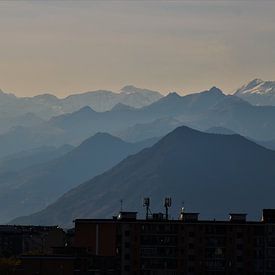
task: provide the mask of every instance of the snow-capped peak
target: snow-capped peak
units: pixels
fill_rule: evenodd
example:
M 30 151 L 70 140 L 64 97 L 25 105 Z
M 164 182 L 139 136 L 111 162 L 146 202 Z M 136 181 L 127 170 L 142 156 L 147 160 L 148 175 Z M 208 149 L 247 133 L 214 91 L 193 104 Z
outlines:
M 257 94 L 261 95 L 270 94 L 275 94 L 275 81 L 264 81 L 260 79 L 254 79 L 247 84 L 238 89 L 235 94 L 238 95 L 242 95 Z

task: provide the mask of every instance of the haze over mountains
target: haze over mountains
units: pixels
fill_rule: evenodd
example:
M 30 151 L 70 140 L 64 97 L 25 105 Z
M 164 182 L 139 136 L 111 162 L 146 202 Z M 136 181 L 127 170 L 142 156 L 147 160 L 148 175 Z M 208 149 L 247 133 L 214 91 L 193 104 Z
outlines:
M 137 108 L 145 106 L 150 104 L 162 97 L 160 93 L 146 89 L 142 89 L 131 85 L 129 85 L 122 88 L 118 93 L 102 90 L 71 95 L 65 98 L 58 98 L 51 94 L 44 94 L 32 97 L 25 97 L 21 98 L 11 94 L 5 93 L 0 90 L 0 133 L 4 133 L 12 127 L 17 126 L 32 126 L 37 125 L 44 120 L 47 120 L 54 116 L 76 111 L 86 106 L 88 106 L 99 112 L 111 110 L 114 106 L 120 103 Z
M 0 221 L 3 223 L 19 215 L 25 215 L 42 209 L 54 201 L 65 192 L 83 182 L 101 173 L 110 168 L 129 155 L 136 153 L 142 149 L 150 146 L 156 141 L 152 140 L 136 143 L 128 143 L 121 140 L 108 134 L 103 133 L 99 133 L 94 136 L 86 140 L 76 148 L 72 149 L 68 152 L 61 154 L 61 152 L 51 152 L 57 156 L 49 160 L 44 156 L 44 161 L 42 160 L 35 165 L 28 165 L 25 169 L 23 168 L 12 170 L 17 163 L 15 160 L 8 162 L 4 162 L 7 173 L 0 173 L 0 206 L 2 210 L 0 212 Z M 25 162 L 26 158 L 24 155 L 23 158 L 19 159 Z
M 275 140 L 275 124 L 273 123 L 275 114 L 275 107 L 269 106 L 255 106 L 242 99 L 237 96 L 225 95 L 219 88 L 214 87 L 209 90 L 185 96 L 181 96 L 176 93 L 171 93 L 149 105 L 139 108 L 133 108 L 121 103 L 115 106 L 111 110 L 104 112 L 97 112 L 90 107 L 86 106 L 72 113 L 68 113 L 53 117 L 49 120 L 33 126 L 21 126 L 13 128 L 0 136 L 0 157 L 19 152 L 21 150 L 29 150 L 37 147 L 46 146 L 60 146 L 64 144 L 79 145 L 82 141 L 99 132 L 107 132 L 118 136 L 130 141 L 139 140 L 143 138 L 151 138 L 166 134 L 174 127 L 176 121 L 176 126 L 185 125 L 197 129 L 206 130 L 212 127 L 223 127 L 250 138 L 261 141 Z
M 150 104 L 164 96 L 161 93 L 147 89 L 138 88 L 132 85 L 123 86 L 120 91 L 116 92 L 105 90 L 100 90 L 70 95 L 64 98 L 59 98 L 52 94 L 43 94 L 32 97 L 17 97 L 13 94 L 4 92 L 0 89 L 1 109 L 1 113 L 8 113 L 12 107 L 18 114 L 33 113 L 41 117 L 46 119 L 54 115 L 75 111 L 85 106 L 89 106 L 99 112 L 107 111 L 113 108 L 116 104 L 120 103 L 137 108 L 139 108 Z
M 135 155 L 129 157 L 108 171 L 84 183 L 68 192 L 53 204 L 42 211 L 29 216 L 16 219 L 13 223 L 34 224 L 60 224 L 64 226 L 71 226 L 73 218 L 110 217 L 119 210 L 119 200 L 123 198 L 123 207 L 128 210 L 138 210 L 142 214 L 141 198 L 145 196 L 152 197 L 152 209 L 160 212 L 162 197 L 169 196 L 173 198 L 174 206 L 171 213 L 177 218 L 183 200 L 189 211 L 201 211 L 206 216 L 221 218 L 227 213 L 237 211 L 251 214 L 262 208 L 268 208 L 274 206 L 275 152 L 264 148 L 238 135 L 225 135 L 204 133 L 185 127 L 179 127 L 150 148 L 146 149 Z
M 189 206 L 200 211 L 202 206 L 192 192 L 192 187 L 203 193 L 208 188 L 217 190 L 223 196 L 222 190 L 230 191 L 229 186 L 238 188 L 240 194 L 234 195 L 241 204 L 241 199 L 249 199 L 244 210 L 251 211 L 250 199 L 256 199 L 253 189 L 260 189 L 256 179 L 263 184 L 263 196 L 265 191 L 272 191 L 271 179 L 275 180 L 271 171 L 273 164 L 273 152 L 259 146 L 275 149 L 275 106 L 261 106 L 260 100 L 250 103 L 246 96 L 253 93 L 265 97 L 272 89 L 273 82 L 254 80 L 232 95 L 226 95 L 217 87 L 197 93 L 181 96 L 174 92 L 164 96 L 156 92 L 127 85 L 118 93 L 99 91 L 70 96 L 64 99 L 59 99 L 51 95 L 43 95 L 31 98 L 18 98 L 10 94 L 0 93 L 0 111 L 3 115 L 0 120 L 0 205 L 3 209 L 0 213 L 0 221 L 6 222 L 18 216 L 27 215 L 40 210 L 43 212 L 15 222 L 46 222 L 67 225 L 71 222 L 71 215 L 88 215 L 93 208 L 93 215 L 112 216 L 111 211 L 121 198 L 115 189 L 122 189 L 121 196 L 132 199 L 125 206 L 131 209 L 138 207 L 141 198 L 136 196 L 156 194 L 156 202 L 163 195 L 175 196 L 176 203 L 180 206 L 180 200 L 177 196 L 185 191 L 188 198 L 194 202 Z M 245 196 L 242 183 L 251 184 L 251 198 Z M 205 212 L 214 211 L 214 207 L 210 202 Z M 91 190 L 89 183 L 76 187 L 87 180 L 96 188 Z M 89 205 L 83 191 L 90 195 L 91 201 Z M 151 146 L 160 140 L 158 144 L 139 153 L 143 148 Z M 55 203 L 55 201 L 67 191 L 69 192 Z M 230 208 L 226 199 L 224 209 Z M 208 198 L 216 199 L 211 192 Z M 139 191 L 134 194 L 129 190 L 135 190 Z M 229 176 L 234 169 L 235 175 Z M 83 208 L 88 204 L 87 211 Z M 42 210 L 49 205 L 46 211 Z M 256 160 L 252 163 L 253 156 Z M 222 187 L 218 186 L 219 180 Z M 98 204 L 98 209 L 93 207 Z
M 36 148 L 28 151 L 22 151 L 16 154 L 12 154 L 6 157 L 0 159 L 0 174 L 5 173 L 11 173 L 16 171 L 20 171 L 37 164 L 44 163 L 57 158 L 71 151 L 74 147 L 66 144 L 62 146 L 57 148 L 48 146 Z

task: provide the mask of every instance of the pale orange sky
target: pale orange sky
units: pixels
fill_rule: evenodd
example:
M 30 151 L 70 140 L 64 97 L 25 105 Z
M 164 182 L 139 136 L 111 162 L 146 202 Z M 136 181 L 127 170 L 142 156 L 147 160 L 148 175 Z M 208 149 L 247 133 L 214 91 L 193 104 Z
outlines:
M 49 92 L 61 97 L 73 93 L 102 89 L 118 91 L 124 85 L 130 84 L 163 92 L 176 91 L 182 94 L 207 89 L 215 84 L 226 92 L 230 92 L 253 78 L 262 78 L 266 80 L 275 80 L 275 1 L 5 1 L 0 1 L 0 87 L 3 91 L 12 92 L 19 96 L 27 96 Z

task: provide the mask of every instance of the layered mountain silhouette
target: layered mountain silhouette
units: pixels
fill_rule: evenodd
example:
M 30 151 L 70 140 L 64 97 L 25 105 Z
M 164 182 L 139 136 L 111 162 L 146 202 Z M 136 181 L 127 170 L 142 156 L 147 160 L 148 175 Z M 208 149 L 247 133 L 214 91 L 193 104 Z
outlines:
M 123 210 L 128 211 L 138 211 L 142 215 L 143 210 L 141 204 L 142 197 L 147 196 L 151 197 L 151 210 L 158 212 L 162 210 L 162 201 L 164 197 L 169 196 L 173 197 L 173 206 L 170 213 L 176 218 L 184 200 L 187 211 L 198 211 L 202 213 L 202 217 L 224 218 L 229 212 L 244 212 L 252 215 L 259 212 L 261 208 L 274 208 L 275 174 L 275 152 L 264 148 L 238 135 L 232 135 L 210 134 L 191 129 L 183 126 L 176 129 L 163 138 L 153 146 L 125 159 L 110 170 L 78 186 L 65 194 L 54 203 L 43 210 L 32 215 L 15 219 L 11 223 L 22 224 L 58 224 L 64 226 L 70 226 L 75 218 L 82 218 L 111 217 L 119 211 L 120 205 L 119 201 L 123 198 Z
M 132 85 L 128 85 L 121 88 L 120 92 L 116 92 L 101 90 L 79 94 L 69 96 L 62 100 L 61 104 L 64 112 L 72 112 L 77 110 L 87 105 L 96 111 L 101 112 L 107 111 L 112 109 L 116 105 L 120 103 L 131 107 L 138 108 L 148 105 L 160 99 L 163 95 L 156 91 L 151 91 L 153 90 L 139 88 Z
M 212 127 L 205 131 L 207 133 L 219 134 L 226 135 L 230 135 L 237 134 L 237 133 L 229 129 L 221 127 Z M 255 140 L 248 137 L 246 137 L 247 139 L 252 141 L 259 145 L 271 150 L 275 150 L 275 140 L 262 141 L 260 140 Z
M 4 158 L 0 159 L 0 174 L 7 173 L 17 172 L 33 166 L 39 164 L 41 164 L 60 157 L 65 154 L 71 151 L 74 147 L 71 145 L 64 145 L 57 148 L 48 146 L 36 148 L 31 150 L 24 151 L 4 157 Z
M 120 91 L 116 92 L 102 90 L 92 91 L 90 92 L 73 94 L 64 98 L 59 98 L 51 94 L 44 94 L 31 97 L 17 97 L 13 94 L 4 92 L 0 90 L 0 107 L 1 113 L 7 115 L 7 117 L 16 117 L 28 113 L 32 113 L 44 119 L 48 119 L 54 115 L 59 115 L 65 113 L 77 111 L 83 107 L 88 106 L 99 112 L 111 110 L 116 104 L 121 103 L 138 108 L 148 105 L 161 98 L 163 96 L 158 92 L 147 89 L 143 89 L 130 85 L 123 87 Z
M 163 95 L 158 92 L 147 89 L 142 89 L 129 85 L 122 88 L 120 91 L 116 92 L 101 90 L 71 95 L 65 98 L 59 98 L 51 94 L 44 94 L 31 97 L 18 97 L 13 94 L 6 93 L 0 90 L 0 135 L 6 133 L 14 127 L 35 127 L 50 119 L 51 117 L 74 112 L 86 106 L 90 107 L 96 111 L 103 112 L 110 110 L 120 103 L 126 106 L 138 108 L 148 105 L 160 99 Z
M 103 133 L 99 133 L 94 136 L 86 140 L 80 145 L 69 152 L 60 157 L 47 162 L 15 171 L 11 173 L 0 174 L 0 206 L 2 210 L 0 212 L 0 222 L 6 222 L 16 216 L 29 214 L 35 211 L 42 209 L 54 201 L 65 192 L 83 182 L 101 173 L 115 165 L 129 155 L 137 152 L 145 147 L 151 146 L 156 141 L 150 140 L 138 143 L 128 143 L 121 140 L 108 134 Z
M 34 127 L 39 125 L 43 123 L 45 121 L 44 120 L 34 114 L 29 112 L 21 115 L 19 116 L 14 115 L 10 115 L 4 112 L 1 112 L 1 108 L 0 111 L 0 135 L 6 133 L 12 129 L 12 128 L 20 126 L 21 127 Z M 0 99 L 1 101 L 1 97 L 0 95 Z
M 239 97 L 244 99 L 254 105 L 275 105 L 275 81 L 264 81 L 260 79 L 255 79 L 238 89 L 235 93 L 235 95 Z
M 236 96 L 228 95 L 223 94 L 218 88 L 214 87 L 210 90 L 185 96 L 180 96 L 176 93 L 172 93 L 152 104 L 143 108 L 131 110 L 123 109 L 101 113 L 94 113 L 93 110 L 82 121 L 87 121 L 76 128 L 78 133 L 92 129 L 99 131 L 109 131 L 113 133 L 121 132 L 126 129 L 136 124 L 145 124 L 152 123 L 154 120 L 171 118 L 177 120 L 183 125 L 187 125 L 193 128 L 204 130 L 214 127 L 221 127 L 230 129 L 233 131 L 257 140 L 270 140 L 275 138 L 275 125 L 273 122 L 275 115 L 275 107 L 263 106 L 254 106 Z M 56 123 L 53 118 L 53 125 L 67 131 L 72 128 L 75 123 L 74 114 L 67 115 Z M 132 136 L 132 141 L 136 138 Z
M 180 123 L 176 126 L 184 125 L 204 131 L 212 127 L 220 127 L 230 129 L 235 132 L 255 140 L 260 140 L 267 141 L 275 139 L 275 125 L 274 121 L 275 113 L 275 107 L 269 106 L 254 106 L 242 99 L 236 96 L 228 95 L 223 94 L 218 88 L 214 87 L 209 90 L 199 93 L 182 96 L 172 93 L 147 106 L 140 108 L 130 108 L 124 105 L 118 105 L 109 111 L 103 112 L 98 112 L 87 106 L 80 109 L 74 112 L 54 117 L 49 120 L 37 126 L 29 127 L 17 127 L 0 136 L 0 157 L 23 150 L 27 150 L 38 147 L 45 146 L 60 146 L 64 144 L 79 145 L 82 141 L 98 132 L 107 132 L 113 135 L 124 136 L 129 136 L 129 140 L 140 140 L 143 136 L 147 138 L 154 138 L 158 132 L 165 134 L 174 128 L 169 121 L 177 120 Z M 156 131 L 147 131 L 150 123 Z M 163 129 L 158 131 L 160 123 L 162 121 Z
M 151 122 L 145 123 L 136 124 L 133 126 L 127 128 L 117 133 L 115 135 L 127 141 L 134 142 L 141 141 L 146 139 L 158 137 L 162 137 L 176 128 L 180 126 L 182 126 L 182 122 L 174 118 L 173 118 L 167 117 L 169 118 L 163 118 L 157 119 Z

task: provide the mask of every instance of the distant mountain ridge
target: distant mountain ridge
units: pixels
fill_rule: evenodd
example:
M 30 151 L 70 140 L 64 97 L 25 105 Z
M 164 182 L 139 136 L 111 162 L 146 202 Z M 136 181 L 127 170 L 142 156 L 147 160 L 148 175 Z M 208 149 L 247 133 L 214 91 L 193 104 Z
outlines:
M 8 114 L 12 110 L 16 116 L 24 114 L 27 112 L 35 114 L 44 119 L 48 119 L 52 116 L 75 111 L 83 107 L 88 106 L 96 111 L 101 112 L 110 110 L 119 103 L 132 107 L 139 108 L 150 104 L 164 96 L 161 93 L 147 89 L 138 88 L 132 85 L 129 85 L 122 88 L 119 92 L 115 92 L 104 90 L 100 90 L 70 95 L 64 98 L 59 98 L 51 94 L 43 94 L 31 97 L 17 97 L 13 94 L 4 93 L 2 90 L 0 93 L 0 111 Z
M 150 146 L 155 142 L 153 139 L 137 143 L 129 143 L 105 133 L 99 133 L 84 141 L 77 147 L 62 154 L 58 151 L 57 157 L 53 159 L 49 158 L 49 160 L 40 164 L 34 164 L 25 168 L 16 169 L 11 173 L 0 174 L 0 206 L 2 210 L 0 212 L 0 223 L 7 222 L 12 217 L 29 214 L 45 207 L 67 191 L 81 183 L 101 173 L 110 168 L 126 157 L 139 151 L 146 147 Z M 10 164 L 18 165 L 15 158 Z M 6 162 L 6 171 L 8 171 Z
M 235 93 L 235 95 L 246 100 L 252 104 L 255 105 L 275 105 L 275 81 L 264 81 L 260 79 L 254 79 L 247 84 L 238 89 Z
M 220 127 L 230 129 L 235 132 L 255 140 L 267 141 L 275 139 L 275 126 L 274 122 L 275 112 L 275 107 L 271 106 L 253 106 L 248 102 L 234 95 L 225 95 L 219 88 L 213 87 L 211 89 L 198 93 L 191 94 L 186 96 L 181 96 L 175 93 L 171 93 L 148 105 L 141 108 L 134 108 L 128 107 L 122 104 L 118 104 L 109 111 L 103 112 L 98 112 L 87 106 L 81 108 L 74 112 L 55 116 L 48 121 L 38 125 L 26 127 L 17 127 L 0 136 L 0 157 L 9 154 L 18 152 L 18 150 L 28 150 L 32 148 L 44 146 L 59 146 L 66 144 L 79 145 L 82 141 L 98 132 L 107 132 L 113 135 L 117 135 L 123 138 L 137 141 L 143 137 L 150 138 L 165 134 L 169 131 L 180 125 L 184 125 L 204 131 L 212 127 Z M 170 122 L 173 121 L 178 121 L 178 126 Z M 152 127 L 150 132 L 150 123 Z
M 182 126 L 182 122 L 174 118 L 167 117 L 169 118 L 163 118 L 157 119 L 151 122 L 145 123 L 136 124 L 116 133 L 115 135 L 121 138 L 126 141 L 135 142 L 146 139 L 151 138 L 162 137 L 170 132 L 176 128 L 180 126 Z
M 162 198 L 170 195 L 173 199 L 172 216 L 177 217 L 183 200 L 187 206 L 189 211 L 200 211 L 206 217 L 224 218 L 227 213 L 236 211 L 251 214 L 256 214 L 260 208 L 274 208 L 275 174 L 275 152 L 264 148 L 238 135 L 225 135 L 204 133 L 183 126 L 178 128 L 170 133 L 153 146 L 125 159 L 110 170 L 92 179 L 69 191 L 54 203 L 43 210 L 29 216 L 15 219 L 10 223 L 21 224 L 58 224 L 66 227 L 71 225 L 75 218 L 99 218 L 112 217 L 119 209 L 119 200 L 123 198 L 123 208 L 129 211 L 138 211 L 141 215 L 143 211 L 140 201 L 144 197 L 151 197 L 153 211 L 159 212 L 162 208 Z
M 1 159 L 0 160 L 0 178 L 2 173 L 10 173 L 15 171 L 19 171 L 38 164 L 47 162 L 51 160 L 59 157 L 71 151 L 74 147 L 71 145 L 64 145 L 58 148 L 51 146 L 46 146 L 20 152 L 15 154 L 9 155 Z

